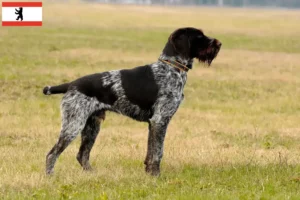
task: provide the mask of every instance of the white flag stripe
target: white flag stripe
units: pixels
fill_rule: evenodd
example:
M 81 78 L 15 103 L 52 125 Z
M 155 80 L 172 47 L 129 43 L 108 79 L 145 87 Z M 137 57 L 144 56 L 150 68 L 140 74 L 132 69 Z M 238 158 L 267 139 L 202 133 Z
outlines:
M 42 21 L 42 7 L 23 7 L 23 21 Z M 15 7 L 2 7 L 2 21 L 16 21 L 18 15 L 14 13 L 16 12 L 15 9 L 19 10 L 19 7 L 13 8 Z

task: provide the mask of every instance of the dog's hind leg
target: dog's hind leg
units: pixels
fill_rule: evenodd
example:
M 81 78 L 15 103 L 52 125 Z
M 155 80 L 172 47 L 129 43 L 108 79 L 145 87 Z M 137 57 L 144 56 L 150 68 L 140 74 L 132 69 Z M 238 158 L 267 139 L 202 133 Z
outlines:
M 73 121 L 64 120 L 64 121 L 58 141 L 53 147 L 47 155 L 46 160 L 46 173 L 48 174 L 52 174 L 55 163 L 60 154 L 64 151 L 69 144 L 75 139 L 78 134 L 84 127 L 84 122 L 78 117 L 75 118 L 71 120 Z M 77 120 L 79 121 L 74 121 Z
M 91 108 L 90 101 L 86 97 L 81 94 L 76 94 L 76 92 L 66 94 L 63 99 L 61 105 L 62 117 L 62 126 L 60 135 L 57 143 L 53 147 L 47 155 L 46 160 L 46 174 L 52 174 L 54 167 L 56 161 L 59 156 L 84 128 L 85 125 L 88 118 L 91 113 Z
M 105 119 L 105 111 L 102 110 L 92 114 L 88 119 L 84 128 L 81 134 L 81 145 L 78 153 L 76 158 L 84 170 L 90 170 L 92 169 L 89 162 L 90 152 L 95 142 L 97 136 L 100 130 L 101 121 Z

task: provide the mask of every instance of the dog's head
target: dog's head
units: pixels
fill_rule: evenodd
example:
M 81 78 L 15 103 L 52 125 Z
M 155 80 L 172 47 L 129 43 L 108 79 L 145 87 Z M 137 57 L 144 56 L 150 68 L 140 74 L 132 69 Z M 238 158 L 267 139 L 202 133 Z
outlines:
M 205 35 L 201 30 L 190 27 L 182 28 L 178 29 L 171 34 L 168 40 L 168 42 L 163 52 L 170 56 L 179 56 L 186 59 L 190 59 L 197 58 L 201 62 L 208 63 L 206 64 L 210 65 L 217 55 L 221 47 L 221 42 L 214 38 L 211 38 Z

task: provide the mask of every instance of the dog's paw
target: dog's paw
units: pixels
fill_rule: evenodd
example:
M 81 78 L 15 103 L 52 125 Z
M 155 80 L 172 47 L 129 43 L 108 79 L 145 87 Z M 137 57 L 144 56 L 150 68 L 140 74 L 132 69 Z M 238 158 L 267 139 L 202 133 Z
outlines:
M 146 170 L 146 173 L 152 176 L 158 177 L 160 174 L 160 169 L 159 165 L 155 164 L 151 165 L 146 165 L 145 172 Z

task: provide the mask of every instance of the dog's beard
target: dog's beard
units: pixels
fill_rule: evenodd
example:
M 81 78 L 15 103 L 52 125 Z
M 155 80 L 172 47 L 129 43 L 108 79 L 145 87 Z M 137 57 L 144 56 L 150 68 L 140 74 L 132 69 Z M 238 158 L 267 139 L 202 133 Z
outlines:
M 216 57 L 217 56 L 220 49 L 219 47 L 215 47 L 209 46 L 207 49 L 200 51 L 197 58 L 199 61 L 200 62 L 208 65 L 209 66 L 210 66 L 212 62 Z

